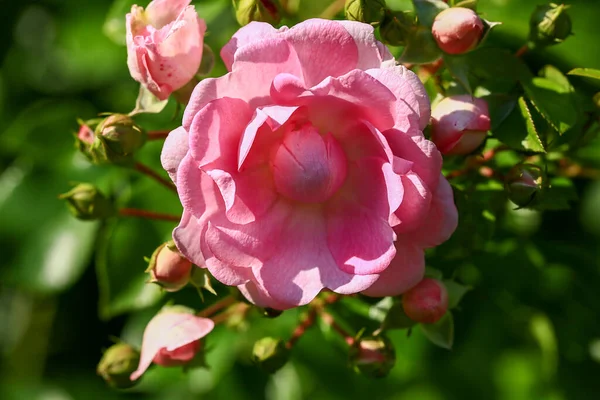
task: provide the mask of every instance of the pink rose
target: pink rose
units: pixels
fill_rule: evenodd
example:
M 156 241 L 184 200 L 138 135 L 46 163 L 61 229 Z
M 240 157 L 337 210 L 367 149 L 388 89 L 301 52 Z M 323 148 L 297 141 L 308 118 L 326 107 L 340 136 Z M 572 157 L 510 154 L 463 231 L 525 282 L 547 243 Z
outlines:
M 198 317 L 192 314 L 173 309 L 167 309 L 156 315 L 148 324 L 144 332 L 139 365 L 136 371 L 131 374 L 131 380 L 136 380 L 145 372 L 152 362 L 165 367 L 183 365 L 192 360 L 201 347 L 200 339 L 213 330 L 214 323 L 211 319 Z
M 484 26 L 482 21 L 476 13 L 476 12 L 470 9 L 461 7 L 453 7 L 440 12 L 436 17 L 432 26 L 432 33 L 437 43 L 441 50 L 449 54 L 461 54 L 467 52 L 476 48 L 483 36 Z
M 441 282 L 435 279 L 425 278 L 402 296 L 402 303 L 404 311 L 409 318 L 417 322 L 424 323 L 434 323 L 440 320 L 446 313 L 448 306 L 448 294 L 445 285 Z
M 485 100 L 473 97 L 469 95 L 458 95 L 445 98 L 439 102 L 432 112 L 432 139 L 439 149 L 444 154 L 454 154 L 461 155 L 468 154 L 472 152 L 483 143 L 487 135 L 487 131 L 491 128 L 488 106 Z
M 189 82 L 197 72 L 201 62 L 203 50 L 203 40 L 206 29 L 205 21 L 199 18 L 193 6 L 189 6 L 191 0 L 154 0 L 148 6 L 146 10 L 136 5 L 132 7 L 131 12 L 126 17 L 128 59 L 127 61 L 131 76 L 146 87 L 157 97 L 162 100 L 166 99 L 174 91 L 179 89 Z
M 161 155 L 163 166 L 176 184 L 184 209 L 183 218 L 173 234 L 176 245 L 193 263 L 207 268 L 223 284 L 236 285 L 247 298 L 261 306 L 284 309 L 309 303 L 324 287 L 343 294 L 362 292 L 375 296 L 399 294 L 418 283 L 423 277 L 425 247 L 435 246 L 447 239 L 456 227 L 457 217 L 450 186 L 441 174 L 442 159 L 434 144 L 424 138 L 421 130 L 429 123 L 430 111 L 426 91 L 414 73 L 397 64 L 385 46 L 375 40 L 372 26 L 356 22 L 313 19 L 277 30 L 268 24 L 254 22 L 239 30 L 220 54 L 231 72 L 220 78 L 204 80 L 196 87 L 184 114 L 183 126 L 169 133 Z

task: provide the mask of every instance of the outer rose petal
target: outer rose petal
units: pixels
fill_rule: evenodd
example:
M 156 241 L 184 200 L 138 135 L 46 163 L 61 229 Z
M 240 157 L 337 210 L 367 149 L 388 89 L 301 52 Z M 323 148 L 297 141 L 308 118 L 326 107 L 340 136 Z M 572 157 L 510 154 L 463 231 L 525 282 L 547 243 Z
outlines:
M 181 347 L 200 339 L 208 334 L 214 328 L 214 322 L 207 318 L 196 317 L 195 315 L 169 312 L 164 312 L 156 315 L 148 324 L 144 332 L 139 366 L 137 370 L 131 374 L 131 380 L 135 380 L 139 378 L 151 364 L 153 359 L 160 350 L 164 348 L 168 351 L 173 351 Z
M 342 25 L 353 38 L 358 49 L 358 61 L 356 67 L 357 69 L 366 70 L 372 68 L 380 68 L 383 62 L 393 58 L 386 46 L 381 46 L 379 42 L 375 39 L 373 26 L 355 21 L 341 20 L 336 22 Z
M 191 0 L 152 0 L 146 8 L 146 16 L 154 28 L 159 29 L 178 18 L 179 14 L 191 3 Z
M 395 296 L 403 293 L 417 284 L 423 279 L 425 268 L 425 259 L 423 250 L 419 247 L 409 242 L 407 237 L 406 241 L 400 241 L 396 242 L 396 257 L 393 259 L 388 268 L 379 275 L 379 279 L 370 287 L 362 292 L 365 295 L 374 297 Z
M 232 65 L 234 61 L 234 56 L 238 49 L 255 41 L 273 37 L 279 33 L 287 31 L 288 27 L 283 27 L 278 30 L 276 29 L 270 24 L 262 22 L 253 21 L 241 28 L 236 32 L 228 43 L 221 50 L 220 54 L 228 71 L 232 71 Z
M 420 226 L 423 220 L 427 218 L 427 214 L 430 212 L 430 208 L 432 197 L 432 192 L 424 183 L 419 176 L 412 172 L 401 177 L 404 190 L 404 196 L 401 204 L 395 213 L 401 223 L 393 229 L 398 233 L 403 232 L 409 232 Z
M 169 133 L 164 143 L 161 155 L 161 163 L 163 167 L 167 172 L 175 184 L 176 182 L 176 174 L 181 162 L 187 153 L 189 149 L 188 141 L 189 139 L 187 131 L 183 127 L 179 127 Z
M 410 240 L 422 247 L 434 247 L 448 240 L 457 227 L 458 221 L 458 213 L 455 205 L 451 186 L 445 178 L 441 176 L 432 200 L 431 208 L 422 222 L 420 226 L 416 230 L 398 237 L 398 241 L 405 240 Z

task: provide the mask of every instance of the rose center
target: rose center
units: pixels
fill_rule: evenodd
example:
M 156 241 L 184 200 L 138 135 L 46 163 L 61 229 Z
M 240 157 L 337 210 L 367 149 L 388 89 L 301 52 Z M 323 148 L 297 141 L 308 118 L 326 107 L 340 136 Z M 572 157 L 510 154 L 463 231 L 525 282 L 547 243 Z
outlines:
M 347 164 L 344 152 L 331 133 L 324 136 L 320 135 L 317 129 L 310 124 L 306 124 L 297 130 L 287 131 L 271 158 L 271 165 L 276 189 L 281 194 L 293 200 L 308 203 L 318 203 L 329 199 L 341 186 L 346 178 Z

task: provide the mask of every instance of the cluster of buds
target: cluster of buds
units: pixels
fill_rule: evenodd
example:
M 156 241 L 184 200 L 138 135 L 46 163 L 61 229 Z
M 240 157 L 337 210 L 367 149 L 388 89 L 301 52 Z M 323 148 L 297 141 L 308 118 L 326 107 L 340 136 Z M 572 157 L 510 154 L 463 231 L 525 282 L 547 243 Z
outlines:
M 146 132 L 136 124 L 131 117 L 121 114 L 113 114 L 103 119 L 95 119 L 84 122 L 80 120 L 80 128 L 76 136 L 76 144 L 79 150 L 90 159 L 93 163 L 98 164 L 112 163 L 117 164 L 128 164 L 132 162 L 134 153 L 144 145 L 147 137 Z

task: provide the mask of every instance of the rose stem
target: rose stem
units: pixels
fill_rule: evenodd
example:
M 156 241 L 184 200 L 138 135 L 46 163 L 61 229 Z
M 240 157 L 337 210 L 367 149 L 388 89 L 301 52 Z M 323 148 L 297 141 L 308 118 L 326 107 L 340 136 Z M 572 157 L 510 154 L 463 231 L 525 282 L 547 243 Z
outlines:
M 321 309 L 319 314 L 320 318 L 341 336 L 345 340 L 347 344 L 351 346 L 354 342 L 354 338 L 343 328 L 337 323 L 332 315 Z
M 168 221 L 178 222 L 181 220 L 181 216 L 167 214 L 144 210 L 139 209 L 127 208 L 123 208 L 119 210 L 119 214 L 123 216 L 129 216 L 150 219 Z
M 166 130 L 161 130 L 157 131 L 153 131 L 147 132 L 147 140 L 151 141 L 154 140 L 162 140 L 166 139 L 170 131 Z
M 234 296 L 228 296 L 214 303 L 203 310 L 195 314 L 200 317 L 209 317 L 221 310 L 231 305 L 237 301 Z
M 292 334 L 286 345 L 287 349 L 291 349 L 298 340 L 302 337 L 306 330 L 312 326 L 315 322 L 317 311 L 316 307 L 311 307 L 305 315 L 304 319 L 296 328 Z
M 526 43 L 520 48 L 516 51 L 515 55 L 516 57 L 520 57 L 522 56 L 530 50 L 528 43 Z
M 168 180 L 164 178 L 154 171 L 140 162 L 136 162 L 134 167 L 137 171 L 142 173 L 153 179 L 165 187 L 177 193 L 176 187 Z

